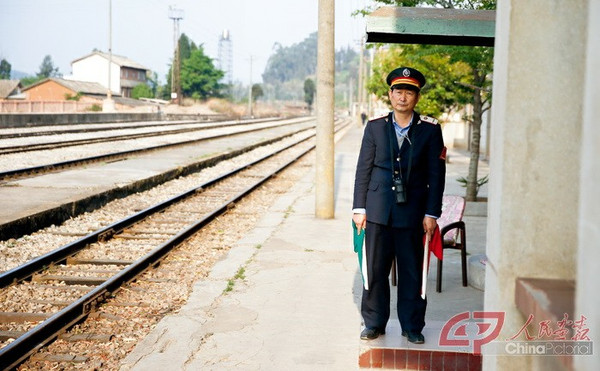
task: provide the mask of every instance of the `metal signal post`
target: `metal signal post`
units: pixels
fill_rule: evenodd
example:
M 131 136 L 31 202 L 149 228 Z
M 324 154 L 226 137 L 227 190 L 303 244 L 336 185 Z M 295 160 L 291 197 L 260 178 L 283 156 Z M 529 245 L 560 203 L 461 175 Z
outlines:
M 173 20 L 174 28 L 174 56 L 172 65 L 171 70 L 171 98 L 172 102 L 177 104 L 181 104 L 181 96 L 180 73 L 180 64 L 179 45 L 178 41 L 179 37 L 179 22 L 183 17 L 184 11 L 171 6 L 169 8 L 169 18 Z

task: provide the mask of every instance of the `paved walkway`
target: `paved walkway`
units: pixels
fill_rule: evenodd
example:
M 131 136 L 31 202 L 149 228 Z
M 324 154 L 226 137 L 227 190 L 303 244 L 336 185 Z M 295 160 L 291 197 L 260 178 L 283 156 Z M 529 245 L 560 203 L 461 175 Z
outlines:
M 277 201 L 255 229 L 230 250 L 228 257 L 217 264 L 207 279 L 196 283 L 188 302 L 178 313 L 165 317 L 123 362 L 122 370 L 213 370 L 233 369 L 256 370 L 357 370 L 361 341 L 359 337 L 361 322 L 359 308 L 361 283 L 352 246 L 351 211 L 353 179 L 362 131 L 354 126 L 336 145 L 335 219 L 323 220 L 314 218 L 314 170 Z M 444 292 L 435 294 L 435 266 L 431 267 L 428 289 L 429 302 L 427 320 L 434 327 L 463 310 L 482 310 L 484 294 L 477 289 L 461 287 L 459 259 L 449 252 L 444 264 Z M 471 254 L 482 253 L 485 245 L 485 216 L 480 205 L 474 208 L 469 205 L 465 217 Z M 451 150 L 446 193 L 465 194 L 455 180 L 457 174 L 466 176 L 467 158 Z M 242 267 L 244 278 L 236 280 L 232 291 L 223 294 L 228 282 Z

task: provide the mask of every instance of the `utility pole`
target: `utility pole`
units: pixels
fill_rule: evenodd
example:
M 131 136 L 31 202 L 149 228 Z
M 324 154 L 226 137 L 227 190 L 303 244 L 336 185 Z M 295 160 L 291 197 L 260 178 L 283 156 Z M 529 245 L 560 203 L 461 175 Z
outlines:
M 334 218 L 334 106 L 334 88 L 335 54 L 334 48 L 335 0 L 319 0 L 318 21 L 318 45 L 317 68 L 317 98 L 316 102 L 317 116 L 316 147 L 316 187 L 315 210 L 317 218 L 326 219 Z
M 108 75 L 107 73 L 108 83 L 107 98 L 103 102 L 103 112 L 115 112 L 115 106 L 114 102 L 112 98 L 111 77 L 112 59 L 112 0 L 109 0 L 109 29 L 108 52 L 109 56 L 108 63 Z
M 362 120 L 361 116 L 364 111 L 364 80 L 364 36 L 360 42 L 359 70 L 358 93 L 358 102 L 357 121 L 359 124 L 359 126 L 362 126 Z
M 370 81 L 373 74 L 373 68 L 375 52 L 374 49 L 369 49 L 369 62 L 366 66 L 366 81 L 367 82 Z M 368 100 L 368 116 L 372 117 L 374 113 L 374 102 L 375 98 L 374 94 L 369 94 L 366 87 L 366 83 L 364 89 Z
M 250 55 L 250 72 L 249 81 L 248 108 L 249 117 L 251 118 L 253 117 L 252 106 L 252 98 L 253 100 L 252 93 L 252 71 L 253 57 L 254 56 Z
M 179 45 L 178 41 L 179 37 L 179 22 L 183 17 L 183 10 L 177 9 L 173 6 L 169 6 L 169 18 L 173 20 L 174 28 L 174 56 L 171 71 L 172 72 L 171 79 L 171 96 L 172 102 L 177 104 L 181 104 L 181 96 L 180 73 L 180 64 Z
M 348 111 L 351 116 L 354 114 L 354 94 L 353 89 L 354 79 L 351 77 L 350 76 L 349 83 L 349 97 L 348 101 L 349 105 L 348 107 Z

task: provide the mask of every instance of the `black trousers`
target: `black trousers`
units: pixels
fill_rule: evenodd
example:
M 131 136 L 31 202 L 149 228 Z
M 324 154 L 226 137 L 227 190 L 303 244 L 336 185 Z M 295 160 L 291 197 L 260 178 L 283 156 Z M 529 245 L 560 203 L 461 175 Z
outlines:
M 361 311 L 366 327 L 385 329 L 390 315 L 390 290 L 389 275 L 393 258 L 397 258 L 397 287 L 398 297 L 397 306 L 398 316 L 402 330 L 420 332 L 426 324 L 424 320 L 427 302 L 420 296 L 422 276 L 423 242 L 423 228 L 395 228 L 374 223 L 367 222 L 366 235 L 367 262 L 369 262 L 369 290 L 363 290 L 361 306 Z

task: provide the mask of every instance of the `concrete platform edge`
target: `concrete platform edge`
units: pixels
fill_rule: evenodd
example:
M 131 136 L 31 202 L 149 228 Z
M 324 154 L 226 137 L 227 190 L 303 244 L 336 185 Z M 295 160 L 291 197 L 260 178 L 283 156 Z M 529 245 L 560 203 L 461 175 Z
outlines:
M 269 144 L 283 138 L 282 137 L 267 140 L 236 150 L 229 151 L 220 155 L 214 156 L 195 163 L 180 167 L 122 186 L 118 186 L 101 191 L 93 190 L 90 196 L 67 202 L 55 207 L 51 207 L 42 211 L 18 218 L 0 225 L 0 240 L 6 240 L 12 238 L 17 238 L 23 235 L 29 234 L 46 227 L 60 224 L 68 219 L 99 208 L 116 199 L 126 197 L 132 194 L 144 191 L 166 182 L 198 171 L 252 150 L 260 146 Z
M 263 244 L 270 238 L 287 216 L 287 212 L 299 198 L 305 195 L 313 186 L 314 172 L 310 171 L 301 181 L 296 183 L 287 193 L 279 197 L 251 232 L 236 243 L 230 250 L 225 257 L 215 264 L 207 278 L 196 282 L 187 302 L 179 312 L 163 318 L 149 335 L 137 345 L 133 351 L 122 361 L 120 370 L 134 370 L 185 369 L 185 363 L 188 359 L 201 344 L 203 337 L 199 332 L 196 336 L 194 331 L 204 323 L 210 309 L 223 294 L 228 285 L 228 281 L 234 277 L 239 268 L 245 266 L 250 259 L 259 251 L 259 245 Z M 156 357 L 157 349 L 161 349 L 160 357 Z M 165 357 L 166 352 L 169 356 Z

